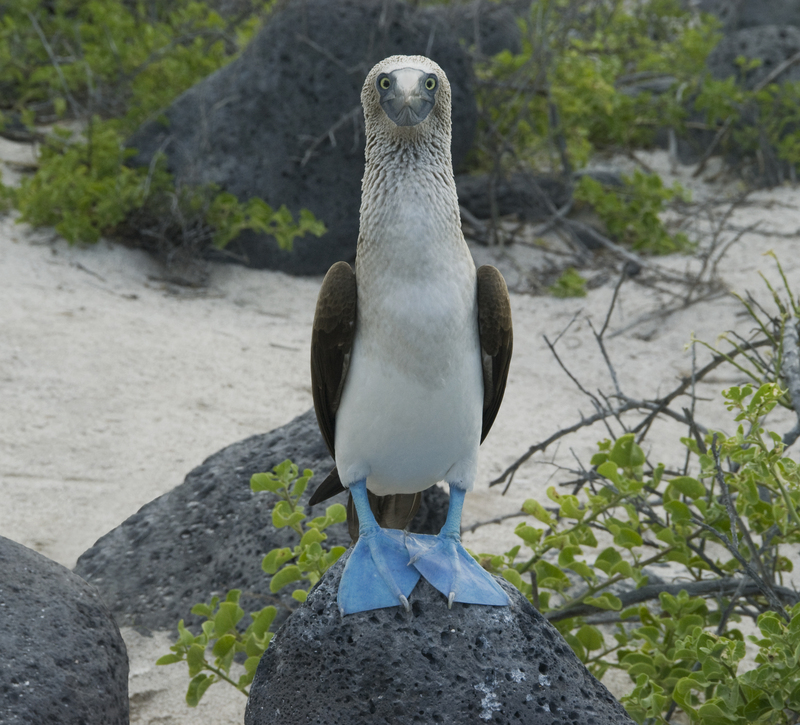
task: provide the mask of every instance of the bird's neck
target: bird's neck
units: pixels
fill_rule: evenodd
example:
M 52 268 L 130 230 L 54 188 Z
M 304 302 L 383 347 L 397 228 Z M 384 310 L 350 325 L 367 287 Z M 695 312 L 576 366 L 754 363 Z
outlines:
M 393 274 L 412 274 L 421 266 L 428 270 L 459 261 L 470 256 L 461 232 L 459 207 L 452 170 L 448 138 L 446 148 L 430 142 L 426 144 L 398 141 L 368 145 L 365 172 L 362 187 L 361 219 L 358 247 L 359 263 L 373 262 L 369 266 L 380 267 Z

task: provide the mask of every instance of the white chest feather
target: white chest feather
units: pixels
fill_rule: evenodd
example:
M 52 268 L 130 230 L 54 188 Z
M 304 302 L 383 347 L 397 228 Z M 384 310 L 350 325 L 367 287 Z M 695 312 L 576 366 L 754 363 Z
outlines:
M 362 234 L 356 268 L 358 288 L 358 318 L 350 366 L 336 420 L 336 461 L 344 485 L 366 477 L 368 488 L 378 494 L 419 491 L 443 479 L 471 489 L 474 479 L 481 428 L 483 389 L 478 331 L 475 268 L 458 226 L 453 224 L 451 206 L 418 186 L 400 191 L 380 209 L 377 220 L 365 219 L 362 205 Z M 362 243 L 365 232 L 371 234 L 367 244 Z M 445 214 L 437 213 L 442 206 L 448 208 Z

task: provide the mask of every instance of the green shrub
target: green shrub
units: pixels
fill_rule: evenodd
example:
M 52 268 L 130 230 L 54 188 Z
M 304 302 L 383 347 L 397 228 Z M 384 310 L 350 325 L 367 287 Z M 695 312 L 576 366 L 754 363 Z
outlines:
M 561 298 L 576 297 L 586 297 L 586 279 L 581 276 L 574 268 L 570 267 L 563 272 L 552 286 L 548 287 L 548 291 L 555 297 Z
M 677 182 L 671 187 L 665 187 L 659 176 L 635 170 L 632 176 L 623 176 L 623 188 L 619 190 L 606 188 L 598 181 L 586 175 L 582 176 L 575 190 L 574 196 L 577 200 L 586 202 L 592 205 L 613 238 L 637 250 L 655 254 L 664 254 L 689 251 L 694 247 L 684 233 L 669 234 L 659 216 L 664 210 L 665 203 L 676 200 L 689 201 L 689 195 Z
M 96 242 L 102 234 L 109 234 L 135 209 L 143 206 L 149 194 L 164 193 L 171 187 L 171 181 L 162 164 L 156 164 L 152 174 L 145 168 L 132 169 L 124 165 L 125 158 L 136 152 L 123 149 L 120 137 L 113 122 L 102 122 L 95 117 L 90 134 L 91 142 L 71 142 L 73 133 L 57 127 L 41 148 L 38 171 L 34 176 L 23 178 L 20 188 L 12 192 L 21 213 L 20 220 L 36 226 L 54 226 L 57 232 L 70 242 Z
M 252 11 L 231 21 L 224 19 L 206 3 L 193 0 L 177 0 L 168 4 L 103 0 L 59 0 L 45 5 L 35 0 L 0 1 L 0 89 L 0 107 L 28 112 L 29 121 L 51 121 L 65 114 L 86 119 L 94 114 L 124 119 L 124 130 L 127 134 L 185 90 L 234 58 L 257 30 L 261 15 L 275 3 L 254 1 Z
M 753 671 L 737 676 L 736 665 L 745 653 L 743 635 L 729 623 L 739 620 L 736 583 L 758 580 L 784 600 L 798 599 L 790 590 L 779 589 L 783 573 L 792 570 L 785 552 L 800 545 L 800 468 L 786 455 L 779 435 L 765 432 L 760 423 L 784 392 L 772 382 L 755 390 L 749 385 L 722 393 L 741 425 L 732 437 L 709 433 L 704 440 L 684 439 L 684 444 L 700 459 L 701 471 L 697 477 L 669 474 L 663 463 L 645 473 L 645 455 L 631 433 L 602 443 L 592 459 L 592 489 L 581 496 L 561 494 L 552 486 L 546 494 L 556 507 L 551 510 L 531 498 L 522 507 L 530 517 L 515 528 L 523 543 L 502 555 L 483 554 L 478 560 L 516 585 L 558 629 L 594 675 L 601 678 L 610 667 L 626 671 L 637 686 L 622 702 L 637 722 L 666 723 L 665 715 L 673 698 L 693 723 L 728 722 L 790 723 L 783 711 L 791 708 L 800 716 L 800 658 L 794 654 L 800 641 L 800 604 L 790 611 L 751 588 L 748 601 L 759 600 L 767 611 L 758 618 L 766 639 L 754 639 L 760 660 L 774 664 L 773 672 Z M 625 601 L 636 601 L 636 591 L 648 585 L 648 568 L 663 561 L 681 566 L 682 572 L 671 576 L 687 584 L 677 594 L 661 591 L 654 609 L 652 604 L 625 605 Z M 603 611 L 618 613 L 613 641 L 586 618 Z M 785 677 L 779 693 L 760 685 Z M 723 553 L 712 553 L 705 543 L 724 543 Z M 715 590 L 723 593 L 713 607 L 709 599 Z M 722 470 L 719 460 L 730 460 L 730 469 Z M 769 575 L 765 577 L 761 561 L 769 562 Z M 706 596 L 690 596 L 691 592 L 707 591 Z M 602 549 L 598 537 L 609 543 Z
M 232 685 L 246 696 L 261 657 L 274 635 L 269 629 L 277 613 L 274 605 L 250 614 L 252 621 L 243 632 L 239 625 L 245 614 L 239 605 L 240 590 L 231 590 L 222 601 L 217 597 L 212 598 L 210 604 L 196 604 L 190 611 L 205 618 L 199 634 L 195 635 L 185 628 L 183 620 L 178 623 L 178 639 L 171 649 L 172 653 L 162 656 L 155 664 L 164 665 L 186 662 L 190 679 L 186 697 L 187 705 L 196 706 L 207 689 L 216 682 L 223 681 Z M 272 509 L 272 523 L 276 529 L 291 528 L 297 536 L 297 545 L 271 550 L 262 561 L 262 570 L 271 575 L 270 590 L 275 593 L 288 586 L 295 585 L 291 596 L 300 603 L 305 601 L 309 590 L 346 550 L 342 546 L 324 547 L 327 536 L 324 532 L 329 526 L 346 521 L 346 509 L 340 504 L 328 505 L 325 515 L 308 521 L 303 508 L 299 502 L 313 473 L 307 468 L 301 475 L 297 466 L 288 459 L 274 467 L 272 473 L 256 473 L 251 478 L 251 489 L 257 492 L 267 491 L 278 495 L 278 500 Z M 245 653 L 244 672 L 236 681 L 231 678 L 230 669 L 237 653 Z M 210 646 L 213 664 L 209 659 L 207 650 Z
M 473 163 L 488 170 L 507 168 L 518 163 L 562 171 L 565 163 L 572 169 L 583 167 L 595 152 L 603 150 L 626 150 L 652 144 L 657 127 L 681 124 L 686 114 L 676 93 L 668 92 L 656 97 L 647 92 L 635 94 L 626 92 L 628 79 L 664 76 L 675 77 L 675 84 L 696 83 L 704 74 L 705 58 L 719 40 L 718 22 L 706 15 L 699 22 L 676 0 L 654 0 L 634 4 L 613 0 L 598 3 L 587 0 L 543 0 L 532 5 L 530 18 L 523 24 L 523 51 L 517 56 L 506 50 L 478 65 L 478 100 L 482 115 Z
M 184 91 L 234 58 L 258 28 L 260 17 L 274 2 L 254 2 L 252 11 L 227 22 L 204 3 L 182 0 L 168 6 L 136 4 L 115 0 L 57 0 L 49 12 L 33 0 L 24 0 L 7 5 L 0 3 L 0 88 L 6 89 L 5 102 L 29 124 L 69 116 L 87 121 L 85 132 L 77 135 L 57 126 L 43 143 L 36 173 L 13 192 L 0 185 L 0 197 L 13 200 L 21 212 L 20 220 L 36 226 L 52 226 L 70 242 L 94 243 L 103 235 L 131 237 L 171 259 L 176 248 L 197 256 L 210 246 L 222 248 L 246 228 L 272 235 L 283 249 L 291 249 L 294 238 L 308 234 L 322 236 L 326 228 L 305 209 L 295 221 L 286 206 L 274 211 L 263 199 L 254 198 L 241 202 L 215 185 L 176 188 L 159 158 L 147 169 L 126 167 L 125 161 L 136 153 L 124 146 L 125 137 Z

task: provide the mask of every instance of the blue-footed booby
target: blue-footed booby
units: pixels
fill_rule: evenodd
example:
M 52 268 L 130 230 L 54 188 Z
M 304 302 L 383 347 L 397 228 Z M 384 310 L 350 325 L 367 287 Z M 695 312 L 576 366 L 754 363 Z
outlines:
M 474 487 L 479 447 L 493 423 L 504 393 L 512 348 L 511 312 L 507 288 L 500 272 L 490 265 L 476 269 L 462 232 L 451 158 L 451 89 L 440 66 L 423 56 L 392 56 L 377 64 L 366 77 L 361 96 L 366 126 L 366 155 L 355 271 L 345 261 L 332 265 L 323 282 L 316 307 L 311 346 L 312 389 L 318 423 L 337 466 L 310 499 L 313 504 L 349 488 L 348 522 L 356 543 L 339 584 L 338 603 L 342 614 L 399 605 L 409 608 L 408 598 L 421 575 L 452 601 L 503 606 L 508 596 L 460 544 L 460 521 L 465 494 Z M 439 482 L 450 485 L 450 501 L 446 522 L 437 536 L 404 533 L 419 506 L 420 492 Z

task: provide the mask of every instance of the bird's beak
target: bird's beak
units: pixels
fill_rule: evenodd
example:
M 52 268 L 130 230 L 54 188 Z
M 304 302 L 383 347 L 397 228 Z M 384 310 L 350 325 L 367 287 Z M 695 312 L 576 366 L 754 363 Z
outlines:
M 398 126 L 413 126 L 422 122 L 428 115 L 433 107 L 433 95 L 423 89 L 427 74 L 415 69 L 407 68 L 398 70 L 391 74 L 393 81 L 391 90 L 382 97 L 380 102 L 388 117 Z

